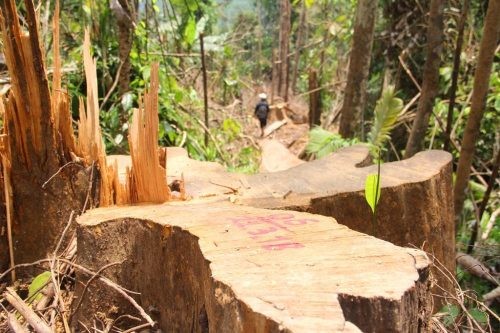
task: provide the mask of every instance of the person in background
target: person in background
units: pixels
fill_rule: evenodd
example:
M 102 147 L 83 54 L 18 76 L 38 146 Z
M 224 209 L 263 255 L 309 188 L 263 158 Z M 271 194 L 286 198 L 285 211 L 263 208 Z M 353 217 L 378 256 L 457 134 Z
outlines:
M 261 93 L 257 96 L 259 96 L 260 100 L 257 104 L 254 112 L 256 117 L 259 119 L 261 131 L 261 137 L 265 136 L 264 135 L 264 129 L 267 124 L 267 119 L 269 111 L 269 105 L 267 101 L 267 96 L 265 93 Z

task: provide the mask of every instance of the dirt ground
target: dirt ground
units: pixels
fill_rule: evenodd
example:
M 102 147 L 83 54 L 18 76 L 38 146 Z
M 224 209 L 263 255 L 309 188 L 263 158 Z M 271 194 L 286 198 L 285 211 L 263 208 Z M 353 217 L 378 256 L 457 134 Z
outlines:
M 298 97 L 292 96 L 288 103 L 284 103 L 282 99 L 278 98 L 271 102 L 271 94 L 268 85 L 262 86 L 254 86 L 243 89 L 240 99 L 234 99 L 233 102 L 225 106 L 221 106 L 215 103 L 211 102 L 209 106 L 213 111 L 212 120 L 216 126 L 220 126 L 226 118 L 231 118 L 236 120 L 242 125 L 242 137 L 247 139 L 232 143 L 228 149 L 236 151 L 251 142 L 257 146 L 261 142 L 259 122 L 254 115 L 254 110 L 255 106 L 259 100 L 258 94 L 263 92 L 267 94 L 271 109 L 268 119 L 268 124 L 266 128 L 273 126 L 273 123 L 286 119 L 286 123 L 265 137 L 267 139 L 273 139 L 278 141 L 290 150 L 290 152 L 296 156 L 300 156 L 303 152 L 307 143 L 307 137 L 309 129 L 308 120 L 308 106 L 306 98 L 299 96 Z

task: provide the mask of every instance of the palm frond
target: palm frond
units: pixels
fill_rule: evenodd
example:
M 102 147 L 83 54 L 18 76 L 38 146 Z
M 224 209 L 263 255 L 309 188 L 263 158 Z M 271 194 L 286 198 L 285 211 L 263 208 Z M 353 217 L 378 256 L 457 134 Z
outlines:
M 376 152 L 378 149 L 382 149 L 386 141 L 390 139 L 390 132 L 394 127 L 403 108 L 403 101 L 395 96 L 394 86 L 390 86 L 384 90 L 381 97 L 377 102 L 374 114 L 374 121 L 370 132 L 368 135 L 368 142 L 371 148 L 372 154 L 377 155 Z
M 350 140 L 342 138 L 339 134 L 333 133 L 326 130 L 320 127 L 314 127 L 309 133 L 309 139 L 308 143 L 306 147 L 306 152 L 312 154 L 317 158 L 323 157 L 343 147 L 349 146 L 355 143 L 357 140 Z

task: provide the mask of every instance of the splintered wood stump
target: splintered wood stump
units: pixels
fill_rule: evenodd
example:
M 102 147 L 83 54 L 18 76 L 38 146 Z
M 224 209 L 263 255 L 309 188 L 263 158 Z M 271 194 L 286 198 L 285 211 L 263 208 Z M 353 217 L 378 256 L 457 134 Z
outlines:
M 4 123 L 0 146 L 1 161 L 3 172 L 3 199 L 7 208 L 5 218 L 11 221 L 12 236 L 11 251 L 2 248 L 3 241 L 0 241 L 0 268 L 8 263 L 5 254 L 10 252 L 10 264 L 31 262 L 42 258 L 53 251 L 72 211 L 80 213 L 93 198 L 90 192 L 92 167 L 72 158 L 77 152 L 74 139 L 69 108 L 69 97 L 60 88 L 61 71 L 59 63 L 54 66 L 52 91 L 50 87 L 45 69 L 44 55 L 38 36 L 36 12 L 32 1 L 24 1 L 26 32 L 19 18 L 15 1 L 11 0 L 0 1 L 0 27 L 6 62 L 8 68 L 12 86 L 9 92 L 0 99 L 0 111 Z M 58 30 L 54 28 L 54 39 L 58 41 Z M 2 227 L 0 237 L 6 237 L 5 232 Z M 54 58 L 58 58 L 58 49 L 54 53 Z
M 126 288 L 141 293 L 134 296 L 165 332 L 425 332 L 430 313 L 429 271 L 430 263 L 422 251 L 400 247 L 349 229 L 331 218 L 299 212 L 257 209 L 219 201 L 194 200 L 160 205 L 100 208 L 89 212 L 79 218 L 78 237 L 79 264 L 97 271 L 112 262 L 122 262 L 122 265 L 107 267 L 103 274 Z M 82 297 L 82 285 L 78 284 L 77 294 L 84 299 L 73 320 L 74 326 L 91 323 L 96 312 L 113 319 L 125 313 L 137 315 L 136 311 L 119 295 L 113 293 L 111 289 L 93 280 Z M 76 278 L 84 283 L 91 277 L 78 274 Z M 73 304 L 80 302 L 78 297 Z

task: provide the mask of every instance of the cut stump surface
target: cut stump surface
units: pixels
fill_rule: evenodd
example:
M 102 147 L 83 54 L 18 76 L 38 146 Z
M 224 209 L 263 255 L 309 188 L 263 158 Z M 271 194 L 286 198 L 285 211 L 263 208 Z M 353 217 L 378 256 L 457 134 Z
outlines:
M 299 165 L 283 171 L 250 175 L 231 173 L 226 172 L 222 166 L 213 162 L 202 162 L 190 159 L 183 148 L 167 148 L 167 179 L 169 183 L 184 178 L 187 195 L 194 198 L 228 198 L 233 202 L 241 205 L 263 208 L 303 211 L 335 218 L 339 223 L 357 231 L 370 234 L 399 246 L 422 248 L 433 256 L 450 272 L 455 272 L 455 237 L 452 194 L 451 155 L 443 151 L 428 151 L 419 153 L 407 160 L 381 164 L 381 196 L 378 208 L 376 229 L 372 225 L 372 212 L 364 197 L 365 182 L 367 175 L 377 172 L 377 165 L 368 165 L 368 147 L 358 145 L 343 149 L 321 159 Z M 451 293 L 454 289 L 450 281 L 437 270 L 433 270 L 439 287 L 432 291 L 442 296 L 443 289 Z M 121 156 L 118 163 L 122 171 L 127 164 L 127 157 Z M 439 309 L 442 298 L 435 298 L 436 309 Z
M 429 316 L 429 261 L 423 252 L 401 247 L 349 229 L 329 217 L 289 211 L 274 211 L 234 205 L 228 202 L 202 202 L 196 200 L 152 206 L 114 207 L 92 210 L 79 218 L 78 247 L 80 264 L 95 270 L 114 261 L 124 261 L 121 266 L 106 269 L 105 275 L 127 288 L 140 292 L 139 301 L 148 310 L 164 332 L 419 332 L 424 330 Z M 89 322 L 98 311 L 117 316 L 124 311 L 134 312 L 124 307 L 125 301 L 94 281 L 86 291 L 83 303 L 73 321 Z M 79 276 L 83 282 L 90 277 Z

